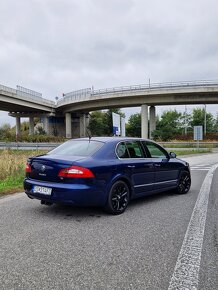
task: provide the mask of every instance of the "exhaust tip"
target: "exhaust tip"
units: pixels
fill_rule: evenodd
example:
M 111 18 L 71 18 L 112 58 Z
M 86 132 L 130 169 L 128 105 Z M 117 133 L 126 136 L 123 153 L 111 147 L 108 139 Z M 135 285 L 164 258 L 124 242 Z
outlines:
M 41 200 L 41 204 L 44 205 L 50 206 L 54 203 L 51 202 L 49 202 L 42 200 Z

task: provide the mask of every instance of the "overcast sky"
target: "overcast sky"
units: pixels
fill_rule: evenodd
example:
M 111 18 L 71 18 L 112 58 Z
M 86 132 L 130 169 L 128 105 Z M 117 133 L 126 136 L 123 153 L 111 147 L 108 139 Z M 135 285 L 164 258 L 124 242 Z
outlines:
M 217 35 L 218 23 L 218 2 L 214 0 L 154 0 L 150 1 L 142 0 L 1 0 L 0 35 L 0 84 L 15 88 L 19 85 L 41 92 L 44 97 L 54 100 L 56 96 L 75 90 L 92 86 L 96 89 L 117 86 L 148 83 L 149 77 L 152 82 L 176 81 L 187 80 L 218 80 L 218 39 Z M 0 111 L 0 124 L 11 119 L 6 114 Z M 218 106 L 207 106 L 215 114 L 218 110 Z M 128 109 L 126 114 L 134 113 L 137 109 Z

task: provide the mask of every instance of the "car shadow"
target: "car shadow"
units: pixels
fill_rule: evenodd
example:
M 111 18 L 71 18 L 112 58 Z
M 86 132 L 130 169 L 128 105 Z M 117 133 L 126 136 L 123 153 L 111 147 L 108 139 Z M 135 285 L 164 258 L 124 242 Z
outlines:
M 54 204 L 50 206 L 42 205 L 40 203 L 40 205 L 34 208 L 34 212 L 38 214 L 36 215 L 41 215 L 49 217 L 58 218 L 71 219 L 75 219 L 75 221 L 80 222 L 85 218 L 95 218 L 97 219 L 103 217 L 117 217 L 112 215 L 111 215 L 104 211 L 103 208 L 99 207 L 83 207 L 68 205 L 58 204 Z M 126 211 L 128 212 L 128 208 L 134 208 L 134 206 L 137 210 L 137 206 L 145 204 L 148 205 L 152 203 L 158 201 L 156 200 L 166 199 L 167 197 L 176 196 L 175 192 L 169 191 L 167 192 L 161 193 L 145 196 L 135 199 L 130 202 Z
M 47 217 L 58 218 L 70 219 L 74 218 L 76 221 L 81 222 L 80 218 L 99 218 L 103 216 L 107 216 L 107 213 L 100 207 L 87 207 L 59 204 L 54 204 L 50 206 L 38 204 L 38 206 L 34 207 L 34 213 L 38 215 L 42 215 Z
M 157 200 L 166 199 L 168 197 L 177 196 L 177 194 L 175 192 L 171 191 L 168 191 L 160 193 L 144 196 L 140 197 L 136 199 L 133 199 L 128 206 L 129 207 L 133 207 L 138 205 L 139 204 L 144 204 L 142 203 L 150 204 L 157 201 Z

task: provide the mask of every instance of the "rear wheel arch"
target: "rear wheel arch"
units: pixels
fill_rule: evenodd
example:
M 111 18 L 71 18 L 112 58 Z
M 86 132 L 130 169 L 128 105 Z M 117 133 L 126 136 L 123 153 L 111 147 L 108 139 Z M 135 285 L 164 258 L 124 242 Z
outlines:
M 130 200 L 131 198 L 133 193 L 133 189 L 130 181 L 127 177 L 123 176 L 117 176 L 112 182 L 108 190 L 108 194 L 110 190 L 114 183 L 118 181 L 122 181 L 126 183 L 129 189 L 130 196 Z
M 126 179 L 119 178 L 119 179 L 114 180 L 114 181 L 111 185 L 110 189 L 108 193 L 107 201 L 104 208 L 108 213 L 116 215 L 119 214 L 123 213 L 128 205 L 128 204 L 130 200 L 130 190 L 129 186 L 126 181 Z

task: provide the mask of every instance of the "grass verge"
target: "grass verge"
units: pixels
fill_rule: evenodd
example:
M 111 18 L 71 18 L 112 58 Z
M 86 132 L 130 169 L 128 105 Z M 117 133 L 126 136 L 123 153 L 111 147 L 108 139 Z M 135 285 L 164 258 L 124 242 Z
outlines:
M 197 150 L 195 149 L 191 149 L 189 150 L 173 150 L 173 152 L 174 152 L 178 155 L 176 156 L 185 155 L 200 154 L 207 153 L 211 153 L 212 151 L 211 149 L 207 149 L 201 150 L 202 149 Z
M 9 150 L 0 150 L 0 195 L 2 195 L 14 193 L 21 191 L 23 191 L 23 182 L 25 175 L 25 168 L 26 162 L 29 157 L 34 156 L 45 153 L 47 151 L 37 150 L 27 150 L 29 151 L 21 150 L 13 150 L 7 149 Z

